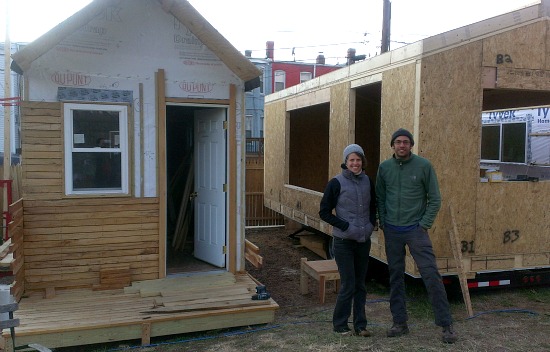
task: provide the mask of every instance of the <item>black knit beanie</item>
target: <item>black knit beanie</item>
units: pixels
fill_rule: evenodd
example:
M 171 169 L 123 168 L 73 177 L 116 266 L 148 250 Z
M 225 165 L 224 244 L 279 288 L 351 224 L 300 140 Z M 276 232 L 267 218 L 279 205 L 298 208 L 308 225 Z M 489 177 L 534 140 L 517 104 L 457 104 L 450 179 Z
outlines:
M 414 140 L 412 135 L 408 130 L 401 128 L 399 129 L 393 133 L 390 144 L 390 146 L 393 146 L 394 144 L 395 139 L 400 136 L 405 136 L 409 138 L 412 146 L 414 145 Z

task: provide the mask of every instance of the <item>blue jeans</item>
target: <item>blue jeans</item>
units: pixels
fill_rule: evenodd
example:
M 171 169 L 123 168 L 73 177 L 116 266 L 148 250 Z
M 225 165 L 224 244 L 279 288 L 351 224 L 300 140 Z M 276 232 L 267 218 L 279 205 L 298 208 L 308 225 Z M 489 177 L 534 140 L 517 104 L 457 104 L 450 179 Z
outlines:
M 407 322 L 408 318 L 405 301 L 406 297 L 404 277 L 405 267 L 405 246 L 407 245 L 412 256 L 416 263 L 426 288 L 428 295 L 435 317 L 435 324 L 439 326 L 449 326 L 452 322 L 449 304 L 441 276 L 438 271 L 431 241 L 427 231 L 419 226 L 412 230 L 405 232 L 396 232 L 388 228 L 384 228 L 385 246 L 390 277 L 390 308 L 393 318 L 393 323 L 403 323 Z
M 354 240 L 350 240 L 334 237 L 333 243 L 334 247 L 334 256 L 340 276 L 340 287 L 333 315 L 333 324 L 334 330 L 340 330 L 348 327 L 348 321 L 351 314 L 353 303 L 353 326 L 356 331 L 366 329 L 367 323 L 365 310 L 366 296 L 366 277 L 371 243 L 370 239 L 365 242 L 360 243 Z

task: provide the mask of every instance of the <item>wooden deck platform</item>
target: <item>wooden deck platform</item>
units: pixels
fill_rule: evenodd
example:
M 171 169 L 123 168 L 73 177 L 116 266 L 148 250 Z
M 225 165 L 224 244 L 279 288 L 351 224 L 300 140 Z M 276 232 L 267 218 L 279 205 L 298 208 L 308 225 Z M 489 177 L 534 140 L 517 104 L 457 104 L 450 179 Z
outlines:
M 15 338 L 16 346 L 38 343 L 49 348 L 72 346 L 139 339 L 143 345 L 149 344 L 151 337 L 163 336 L 215 329 L 268 323 L 274 320 L 275 310 L 279 307 L 273 299 L 259 301 L 251 299 L 257 284 L 248 274 L 233 275 L 227 272 L 212 272 L 199 274 L 136 282 L 123 289 L 102 291 L 82 290 L 68 290 L 56 292 L 53 298 L 45 298 L 41 294 L 22 298 L 19 303 L 19 309 L 13 315 L 20 320 L 20 326 L 15 329 Z M 0 347 L 7 351 L 13 350 L 9 329 L 3 331 Z

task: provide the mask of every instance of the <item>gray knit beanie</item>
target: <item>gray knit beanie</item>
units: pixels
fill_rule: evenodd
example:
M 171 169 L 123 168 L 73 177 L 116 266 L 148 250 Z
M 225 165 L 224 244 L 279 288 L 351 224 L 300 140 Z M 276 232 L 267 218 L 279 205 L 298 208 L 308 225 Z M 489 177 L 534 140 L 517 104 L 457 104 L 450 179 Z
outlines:
M 400 136 L 404 136 L 408 137 L 411 143 L 411 145 L 414 145 L 414 140 L 412 135 L 408 130 L 401 128 L 399 129 L 393 133 L 390 144 L 390 146 L 393 146 L 394 144 L 395 139 Z
M 347 159 L 347 158 L 351 153 L 355 153 L 359 154 L 362 158 L 364 161 L 365 159 L 365 155 L 363 150 L 359 145 L 355 144 L 350 144 L 345 148 L 343 152 L 343 156 L 344 164 L 346 163 Z

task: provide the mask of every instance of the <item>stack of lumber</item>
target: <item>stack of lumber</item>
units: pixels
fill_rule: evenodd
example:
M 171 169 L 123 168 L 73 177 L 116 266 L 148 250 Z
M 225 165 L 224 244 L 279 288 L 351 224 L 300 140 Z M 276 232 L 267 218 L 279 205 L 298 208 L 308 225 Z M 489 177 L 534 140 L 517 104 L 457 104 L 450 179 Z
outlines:
M 255 286 L 243 286 L 233 274 L 226 272 L 185 276 L 173 278 L 135 282 L 130 286 L 124 289 L 125 293 L 138 293 L 142 297 L 152 297 L 154 303 L 151 309 L 141 312 L 148 314 L 162 314 L 203 311 L 244 307 L 254 305 L 267 305 L 271 303 L 267 300 L 257 301 L 251 299 L 255 292 Z

